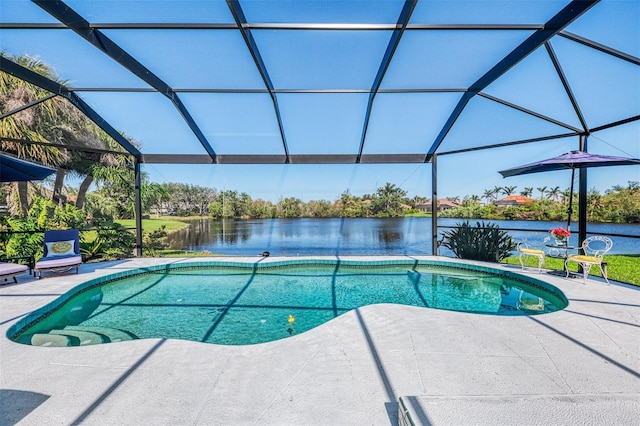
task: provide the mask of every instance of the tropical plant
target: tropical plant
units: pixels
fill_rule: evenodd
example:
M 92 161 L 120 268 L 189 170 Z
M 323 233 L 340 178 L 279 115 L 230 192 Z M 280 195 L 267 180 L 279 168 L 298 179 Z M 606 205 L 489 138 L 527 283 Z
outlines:
M 48 92 L 7 73 L 0 73 L 0 113 L 9 114 L 0 121 L 0 133 L 4 138 L 1 144 L 2 151 L 9 152 L 18 157 L 36 161 L 47 165 L 56 166 L 64 161 L 64 154 L 47 143 L 47 137 L 53 123 L 58 119 L 60 100 L 53 98 L 39 103 L 33 107 L 16 112 L 19 108 L 49 94 Z M 57 78 L 52 69 L 42 62 L 25 55 L 17 57 L 13 56 L 7 56 L 1 51 L 0 56 L 4 56 L 22 66 L 30 69 L 53 80 Z M 26 215 L 29 208 L 27 182 L 19 182 L 12 185 L 18 194 L 20 215 Z M 25 144 L 20 142 L 26 139 L 37 143 Z
M 547 190 L 547 192 L 548 198 L 556 202 L 558 202 L 559 196 L 561 192 L 561 190 L 559 186 L 557 186 Z
M 507 196 L 510 196 L 516 191 L 517 187 L 518 186 L 506 186 L 502 188 L 502 192 Z
M 135 235 L 119 225 L 108 219 L 99 219 L 96 223 L 99 227 L 96 231 L 97 235 L 95 239 L 87 243 L 81 239 L 80 246 L 80 250 L 85 260 L 98 259 L 118 259 L 132 257 L 135 244 Z
M 160 250 L 167 248 L 164 240 L 167 236 L 166 225 L 162 225 L 160 228 L 153 231 L 149 233 L 144 235 L 143 242 L 143 254 L 147 256 L 156 256 Z
M 387 182 L 383 187 L 378 188 L 372 202 L 373 210 L 373 214 L 377 216 L 388 217 L 396 217 L 402 215 L 403 211 L 403 199 L 406 195 L 406 191 L 392 183 Z
M 483 192 L 482 198 L 486 199 L 487 203 L 493 201 L 495 198 L 495 194 L 496 194 L 494 189 L 488 189 Z
M 352 196 L 349 191 L 350 190 L 346 190 L 341 194 L 340 198 L 336 203 L 337 209 L 339 212 L 339 216 L 344 218 L 359 217 L 363 216 L 363 201 L 360 197 Z
M 540 192 L 540 200 L 542 200 L 544 196 L 545 195 L 547 190 L 547 186 L 542 186 L 544 187 L 539 187 L 535 188 Z
M 457 223 L 455 228 L 451 230 L 443 232 L 443 238 L 442 246 L 449 248 L 458 258 L 494 262 L 498 262 L 510 256 L 511 252 L 516 248 L 516 244 L 506 231 L 500 230 L 498 226 L 494 224 L 481 222 L 477 222 L 475 227 L 471 226 L 467 220 L 461 223 Z
M 6 73 L 0 73 L 0 113 L 9 114 L 0 121 L 0 133 L 6 138 L 2 140 L 2 150 L 9 152 L 16 156 L 48 165 L 57 168 L 52 191 L 50 195 L 55 204 L 63 204 L 67 199 L 63 193 L 65 189 L 64 181 L 67 174 L 83 180 L 77 193 L 76 206 L 82 209 L 85 199 L 85 195 L 94 178 L 99 179 L 100 168 L 115 165 L 120 162 L 113 153 L 101 152 L 98 150 L 123 150 L 120 146 L 70 102 L 63 97 L 57 96 L 38 103 L 28 108 L 19 110 L 25 105 L 46 97 L 51 93 Z M 18 56 L 9 56 L 0 51 L 0 55 L 18 64 L 61 84 L 52 68 L 46 64 L 26 55 Z M 27 182 L 13 184 L 19 198 L 19 214 L 25 216 L 30 207 Z
M 525 187 L 525 189 L 524 190 L 520 192 L 520 194 L 526 197 L 531 197 L 531 196 L 533 193 L 533 187 Z
M 43 230 L 52 229 L 80 228 L 84 225 L 85 213 L 71 205 L 58 206 L 53 204 L 52 200 L 35 195 L 27 217 L 23 218 L 13 217 L 4 217 L 0 222 L 0 228 L 8 230 L 11 236 L 3 238 L 3 254 L 7 256 L 33 256 L 38 257 L 42 255 L 43 239 Z

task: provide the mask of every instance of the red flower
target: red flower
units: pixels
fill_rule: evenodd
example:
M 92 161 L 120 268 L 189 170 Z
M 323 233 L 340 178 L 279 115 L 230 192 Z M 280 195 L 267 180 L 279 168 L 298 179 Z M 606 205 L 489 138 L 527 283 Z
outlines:
M 559 238 L 565 238 L 569 237 L 571 233 L 570 232 L 569 230 L 561 227 L 556 227 L 558 228 L 554 228 L 549 231 L 554 237 Z

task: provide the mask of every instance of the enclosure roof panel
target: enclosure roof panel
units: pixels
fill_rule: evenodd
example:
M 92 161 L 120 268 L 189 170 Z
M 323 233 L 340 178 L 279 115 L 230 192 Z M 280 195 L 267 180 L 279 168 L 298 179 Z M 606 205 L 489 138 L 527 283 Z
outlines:
M 640 1 L 591 0 L 473 1 L 383 0 L 217 0 L 177 1 L 160 0 L 128 1 L 98 0 L 29 1 L 3 0 L 0 27 L 3 71 L 71 99 L 79 99 L 114 140 L 122 140 L 121 134 L 137 142 L 142 162 L 263 163 L 306 163 L 429 162 L 437 153 L 479 150 L 578 138 L 616 128 L 629 129 L 640 120 Z M 7 62 L 24 63 L 26 57 L 46 63 L 53 70 L 52 85 Z

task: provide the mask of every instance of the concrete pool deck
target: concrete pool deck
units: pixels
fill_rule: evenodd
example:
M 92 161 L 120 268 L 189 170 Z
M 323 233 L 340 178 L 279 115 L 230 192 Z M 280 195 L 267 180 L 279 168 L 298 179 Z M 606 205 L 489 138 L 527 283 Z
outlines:
M 247 346 L 224 346 L 176 340 L 154 339 L 69 348 L 35 347 L 14 343 L 6 338 L 6 330 L 20 318 L 88 279 L 158 263 L 191 261 L 195 259 L 143 259 L 81 265 L 80 274 L 49 275 L 40 281 L 25 274 L 18 277 L 19 284 L 0 285 L 0 424 L 46 425 L 55 424 L 134 425 L 387 425 L 406 421 L 398 414 L 401 407 L 416 424 L 453 425 L 561 424 L 628 425 L 640 419 L 640 288 L 613 282 L 609 287 L 600 279 L 566 279 L 546 274 L 523 273 L 547 281 L 563 291 L 571 303 L 564 311 L 529 317 L 498 317 L 395 305 L 373 305 L 354 310 L 306 333 L 269 343 Z M 491 264 L 486 266 L 518 272 L 514 266 Z M 211 258 L 256 261 L 256 257 Z M 404 257 L 375 257 L 379 259 L 396 259 Z M 430 255 L 410 258 L 433 259 Z

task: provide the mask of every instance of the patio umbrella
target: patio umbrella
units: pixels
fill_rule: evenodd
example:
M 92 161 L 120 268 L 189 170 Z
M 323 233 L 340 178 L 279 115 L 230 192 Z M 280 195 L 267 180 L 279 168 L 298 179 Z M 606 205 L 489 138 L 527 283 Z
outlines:
M 56 170 L 42 165 L 23 160 L 4 154 L 0 154 L 0 182 L 19 182 L 37 180 L 41 180 L 56 172 Z
M 571 178 L 571 185 L 568 212 L 567 228 L 569 228 L 571 221 L 574 186 L 574 177 L 576 169 L 584 168 L 629 165 L 640 165 L 640 159 L 623 157 L 594 154 L 582 151 L 572 151 L 562 155 L 500 171 L 499 172 L 503 177 L 507 177 L 541 172 L 563 170 L 569 169 L 572 171 Z

